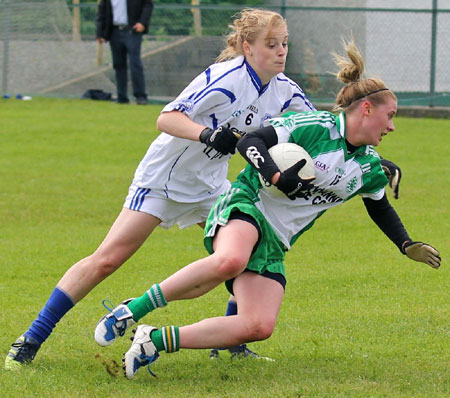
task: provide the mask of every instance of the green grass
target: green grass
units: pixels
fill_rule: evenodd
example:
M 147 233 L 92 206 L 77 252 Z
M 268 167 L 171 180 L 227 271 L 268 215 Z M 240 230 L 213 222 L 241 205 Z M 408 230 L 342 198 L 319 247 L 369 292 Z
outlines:
M 95 325 L 104 312 L 101 300 L 108 297 L 116 302 L 137 295 L 189 262 L 205 255 L 200 228 L 157 230 L 148 242 L 118 271 L 95 289 L 62 320 L 31 366 L 18 373 L 0 371 L 0 390 L 4 397 L 283 397 L 289 398 L 312 397 L 450 397 L 450 287 L 448 265 L 449 251 L 448 228 L 450 224 L 449 189 L 450 120 L 397 118 L 397 131 L 383 140 L 379 153 L 401 165 L 404 175 L 398 201 L 391 200 L 413 238 L 431 243 L 441 250 L 444 265 L 437 271 L 403 257 L 369 219 L 360 200 L 356 199 L 329 212 L 296 245 L 286 258 L 288 285 L 277 327 L 271 339 L 250 345 L 254 350 L 277 359 L 274 363 L 248 360 L 232 361 L 223 353 L 221 361 L 209 361 L 207 350 L 188 351 L 162 356 L 153 368 L 160 378 L 154 379 L 144 369 L 131 381 L 109 375 L 102 361 L 119 363 L 130 342 L 124 338 L 105 350 L 98 347 L 92 338 Z M 13 341 L 26 330 L 67 268 L 93 251 L 102 240 L 121 208 L 136 166 L 157 134 L 155 123 L 161 106 L 137 107 L 90 101 L 34 98 L 31 102 L 0 100 L 0 314 L 1 318 L 0 353 L 3 359 Z M 143 320 L 154 325 L 180 325 L 223 314 L 228 295 L 222 286 L 196 301 L 173 303 Z M 245 163 L 236 155 L 231 161 L 230 176 L 234 177 Z

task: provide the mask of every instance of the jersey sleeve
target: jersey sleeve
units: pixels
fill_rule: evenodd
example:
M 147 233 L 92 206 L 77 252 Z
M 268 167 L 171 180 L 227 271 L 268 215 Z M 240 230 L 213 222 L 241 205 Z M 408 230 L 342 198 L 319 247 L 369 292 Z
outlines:
M 371 199 L 377 201 L 377 200 L 381 200 L 385 194 L 385 188 L 383 188 L 378 191 L 373 193 L 362 193 L 359 195 L 363 198 L 366 198 Z
M 363 186 L 359 194 L 363 198 L 368 198 L 376 201 L 382 199 L 385 194 L 385 187 L 388 182 L 388 180 L 384 172 L 381 167 L 380 156 L 371 148 L 369 148 L 370 155 L 364 157 L 361 163 L 361 167 L 363 170 Z
M 241 56 L 229 61 L 214 64 L 207 68 L 204 72 L 199 75 L 185 88 L 175 100 L 165 106 L 162 112 L 176 110 L 185 113 L 189 118 L 194 119 L 198 116 L 203 117 L 209 117 L 222 123 L 225 120 L 234 117 L 234 113 L 240 101 L 241 95 L 247 90 L 248 80 L 243 81 L 247 76 L 244 61 L 244 57 Z
M 229 102 L 226 95 L 222 91 L 209 87 L 208 81 L 209 83 L 208 69 L 196 77 L 180 94 L 176 99 L 168 104 L 163 108 L 162 112 L 167 112 L 176 110 L 186 114 L 189 118 L 193 119 L 196 115 L 201 114 L 208 113 L 209 110 L 215 109 L 219 106 Z
M 329 136 L 328 130 L 335 125 L 335 115 L 328 112 L 319 112 L 303 112 L 299 113 L 295 112 L 288 112 L 277 118 L 272 119 L 268 122 L 274 127 L 278 137 L 278 143 L 287 142 L 293 142 L 307 149 L 314 145 L 316 142 L 324 136 Z
M 283 95 L 286 99 L 281 108 L 280 113 L 292 111 L 297 112 L 304 112 L 317 111 L 313 105 L 309 100 L 305 92 L 301 89 L 299 85 L 289 78 L 282 74 L 277 77 L 277 80 L 283 84 L 282 86 L 284 91 Z
M 297 114 L 294 112 L 287 112 L 281 116 L 274 118 L 268 120 L 264 122 L 264 126 L 271 126 L 274 128 L 278 138 L 278 143 L 288 142 L 292 131 L 293 131 L 293 126 L 291 122 L 290 116 Z

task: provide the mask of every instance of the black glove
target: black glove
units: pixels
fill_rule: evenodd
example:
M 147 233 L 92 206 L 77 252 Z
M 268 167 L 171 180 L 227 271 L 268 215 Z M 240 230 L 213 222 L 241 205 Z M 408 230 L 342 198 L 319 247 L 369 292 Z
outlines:
M 237 142 L 242 135 L 237 129 L 233 128 L 229 128 L 222 126 L 214 130 L 206 128 L 201 132 L 199 137 L 200 141 L 208 146 L 213 148 L 224 155 L 234 154 Z
M 425 263 L 432 267 L 436 269 L 440 267 L 441 260 L 439 251 L 430 245 L 422 242 L 414 241 L 408 241 L 403 244 L 402 249 L 402 253 L 409 257 L 411 259 L 416 261 Z
M 399 198 L 399 187 L 400 181 L 402 177 L 401 169 L 397 165 L 390 161 L 382 158 L 381 161 L 381 165 L 384 172 L 389 181 L 389 185 L 392 189 L 394 198 L 397 199 Z
M 298 173 L 301 168 L 306 164 L 306 160 L 303 159 L 298 162 L 283 172 L 281 172 L 279 179 L 275 186 L 285 194 L 289 199 L 294 200 L 302 196 L 302 192 L 303 192 L 313 187 L 312 182 L 315 178 L 308 179 L 306 180 L 299 177 Z

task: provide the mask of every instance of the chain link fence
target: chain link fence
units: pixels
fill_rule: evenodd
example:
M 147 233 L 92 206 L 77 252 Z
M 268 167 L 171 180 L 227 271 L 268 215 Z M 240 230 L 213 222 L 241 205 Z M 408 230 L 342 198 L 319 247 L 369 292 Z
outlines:
M 142 55 L 145 68 L 147 89 L 151 99 L 163 102 L 174 97 L 199 73 L 215 60 L 223 47 L 228 24 L 236 12 L 249 5 L 271 9 L 281 13 L 287 20 L 290 34 L 289 53 L 286 73 L 302 87 L 314 103 L 332 103 L 340 86 L 330 72 L 337 71 L 329 52 L 341 50 L 341 38 L 353 35 L 365 57 L 367 74 L 381 77 L 398 96 L 400 105 L 415 106 L 439 106 L 450 107 L 450 74 L 447 69 L 450 62 L 450 0 L 398 0 L 394 2 L 386 0 L 253 0 L 240 5 L 231 0 L 227 2 L 210 0 L 181 0 L 171 3 L 156 0 L 149 33 L 144 37 Z M 93 88 L 115 93 L 114 77 L 109 46 L 100 47 L 95 40 L 95 26 L 96 2 L 69 0 L 22 1 L 0 0 L 0 70 L 3 94 L 15 94 L 69 97 L 80 97 L 85 90 Z

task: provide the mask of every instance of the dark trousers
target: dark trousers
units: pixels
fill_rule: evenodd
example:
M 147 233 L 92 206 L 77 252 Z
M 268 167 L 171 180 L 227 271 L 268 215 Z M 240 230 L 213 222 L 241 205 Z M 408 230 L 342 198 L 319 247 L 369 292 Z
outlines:
M 110 45 L 113 59 L 113 67 L 115 71 L 118 102 L 128 102 L 127 83 L 128 85 L 127 68 L 127 56 L 129 59 L 130 71 L 133 90 L 133 95 L 137 98 L 146 98 L 144 70 L 141 59 L 141 52 L 142 34 L 135 32 L 129 27 L 122 29 L 114 27 L 110 41 Z

